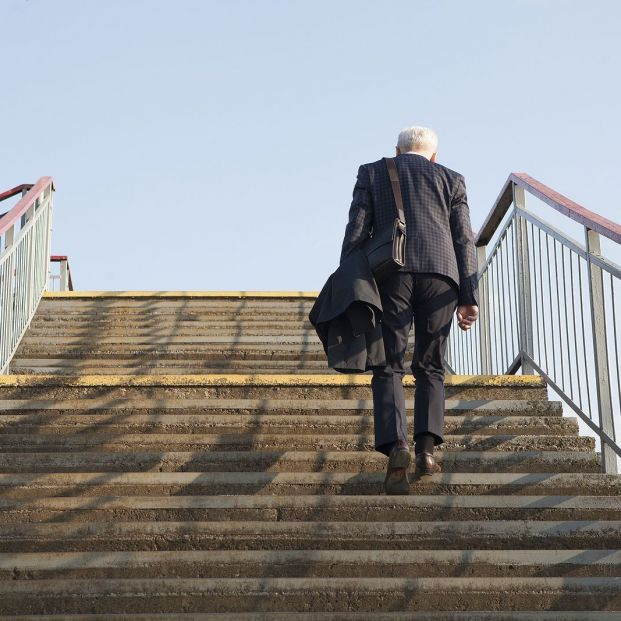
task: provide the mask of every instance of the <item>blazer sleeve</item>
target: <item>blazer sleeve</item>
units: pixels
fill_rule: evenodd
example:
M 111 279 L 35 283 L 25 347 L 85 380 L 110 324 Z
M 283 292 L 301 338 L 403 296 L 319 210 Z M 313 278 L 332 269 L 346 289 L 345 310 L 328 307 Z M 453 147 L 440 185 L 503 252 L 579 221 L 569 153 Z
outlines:
M 459 272 L 460 282 L 458 302 L 461 305 L 478 305 L 478 269 L 476 251 L 470 218 L 465 185 L 465 180 L 462 175 L 458 175 L 456 187 L 451 201 L 450 220 L 451 234 Z
M 367 238 L 373 222 L 373 212 L 372 195 L 370 189 L 370 177 L 367 169 L 363 164 L 359 168 L 356 182 L 353 191 L 353 195 L 341 251 L 340 263 L 342 263 L 346 256 Z

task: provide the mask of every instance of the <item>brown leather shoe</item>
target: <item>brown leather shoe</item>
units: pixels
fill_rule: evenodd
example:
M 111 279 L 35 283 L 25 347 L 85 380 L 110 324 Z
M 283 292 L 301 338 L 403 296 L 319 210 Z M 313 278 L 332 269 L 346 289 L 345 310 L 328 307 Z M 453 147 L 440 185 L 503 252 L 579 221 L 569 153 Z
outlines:
M 406 495 L 410 493 L 410 486 L 407 472 L 411 462 L 411 455 L 409 447 L 401 442 L 394 446 L 389 455 L 386 475 L 384 485 L 385 493 L 391 495 L 397 494 Z
M 442 471 L 441 467 L 436 461 L 432 454 L 425 451 L 423 451 L 415 455 L 415 471 L 417 475 L 431 475 Z

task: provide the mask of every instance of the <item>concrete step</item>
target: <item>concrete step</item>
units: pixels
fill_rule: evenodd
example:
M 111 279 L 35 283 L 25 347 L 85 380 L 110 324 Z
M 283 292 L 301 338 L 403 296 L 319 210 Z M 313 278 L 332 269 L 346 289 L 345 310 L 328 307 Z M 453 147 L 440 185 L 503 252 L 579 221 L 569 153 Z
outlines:
M 310 360 L 326 362 L 326 356 L 321 344 L 306 344 L 302 348 L 284 344 L 223 344 L 195 344 L 155 345 L 143 344 L 128 346 L 122 344 L 102 345 L 92 342 L 75 346 L 67 346 L 59 344 L 52 348 L 45 346 L 20 344 L 14 359 L 28 358 L 47 359 L 57 359 L 61 357 L 66 360 L 128 360 L 173 360 L 178 359 L 201 360 L 287 360 L 299 363 Z M 406 352 L 406 358 L 411 359 L 413 351 L 410 347 Z
M 68 317 L 49 317 L 44 319 L 36 314 L 29 326 L 29 330 L 36 334 L 56 330 L 97 331 L 102 330 L 142 330 L 165 331 L 205 329 L 210 330 L 228 330 L 239 333 L 246 330 L 263 329 L 268 331 L 278 328 L 285 330 L 302 330 L 315 332 L 315 328 L 306 316 L 295 314 L 262 315 L 257 313 L 247 314 L 232 313 L 228 316 L 221 313 L 217 314 L 209 313 L 201 315 L 193 314 L 186 316 L 175 313 L 167 315 L 161 314 L 154 315 L 125 313 L 121 315 L 100 316 L 75 315 Z
M 294 612 L 283 612 L 186 613 L 178 612 L 174 613 L 120 614 L 104 614 L 34 615 L 0 616 L 0 621 L 369 621 L 370 617 L 375 621 L 412 621 L 412 612 L 389 612 L 373 611 L 372 618 L 367 611 L 361 612 L 314 612 L 310 613 Z M 520 611 L 510 611 L 469 610 L 467 611 L 417 611 L 415 621 L 618 621 L 618 612 L 598 610 L 592 611 L 560 611 L 556 610 Z
M 325 363 L 318 361 L 295 363 L 290 362 L 286 365 L 273 365 L 271 360 L 266 366 L 266 361 L 246 361 L 237 363 L 197 361 L 197 364 L 190 361 L 172 360 L 168 366 L 163 359 L 152 366 L 146 363 L 134 365 L 136 367 L 126 366 L 101 367 L 96 361 L 91 361 L 89 365 L 83 365 L 76 367 L 71 365 L 47 366 L 43 363 L 39 366 L 24 366 L 20 367 L 17 361 L 12 361 L 10 371 L 14 374 L 51 374 L 68 376 L 78 373 L 93 374 L 98 373 L 116 375 L 170 375 L 174 374 L 193 375 L 229 373 L 227 374 L 273 374 L 284 371 L 288 374 L 332 374 L 336 372 L 328 368 Z
M 0 472 L 9 473 L 60 472 L 179 472 L 183 471 L 202 472 L 386 472 L 386 457 L 375 451 L 234 451 L 142 452 L 133 450 L 127 453 L 97 451 L 86 453 L 68 452 L 0 453 Z M 445 472 L 502 472 L 507 473 L 530 472 L 601 473 L 601 458 L 599 453 L 572 451 L 449 451 L 435 449 L 434 456 Z
M 352 550 L 455 549 L 565 549 L 574 547 L 598 549 L 617 549 L 621 534 L 621 521 L 574 520 L 570 521 L 537 520 L 459 521 L 384 522 L 260 521 L 131 521 L 37 523 L 3 524 L 0 534 L 0 552 L 9 553 L 38 552 L 92 552 L 166 550 L 217 550 L 348 549 Z
M 178 320 L 174 317 L 169 319 L 123 320 L 119 319 L 111 321 L 98 319 L 89 319 L 59 322 L 31 323 L 27 331 L 31 337 L 59 335 L 96 338 L 102 334 L 119 333 L 137 336 L 176 334 L 190 335 L 195 334 L 220 334 L 224 335 L 253 334 L 270 334 L 276 336 L 280 334 L 315 334 L 315 328 L 307 321 L 295 319 L 259 320 L 242 319 L 238 320 L 216 320 L 207 318 L 203 320 Z
M 413 550 L 233 550 L 184 551 L 182 555 L 175 551 L 106 552 L 71 552 L 0 554 L 0 580 L 82 579 L 159 578 L 175 577 L 182 578 L 341 577 L 345 578 L 362 577 L 445 577 L 459 576 L 478 577 L 555 577 L 566 576 L 617 577 L 621 575 L 621 552 L 617 549 L 525 550 L 431 550 L 417 549 Z
M 15 415 L 3 413 L 0 417 L 0 434 L 66 435 L 85 434 L 185 434 L 242 433 L 312 435 L 339 434 L 372 434 L 374 429 L 374 419 L 372 414 L 355 415 L 271 414 L 129 414 L 52 414 L 48 413 Z M 462 416 L 455 415 L 446 417 L 444 430 L 447 435 L 462 435 L 475 434 L 480 436 L 539 435 L 576 436 L 579 430 L 576 417 L 540 416 L 500 416 L 471 414 Z M 413 437 L 413 416 L 408 421 L 408 435 Z
M 202 335 L 191 334 L 187 335 L 173 334 L 132 336 L 104 332 L 94 340 L 92 336 L 68 336 L 64 335 L 32 336 L 26 332 L 21 342 L 25 349 L 37 346 L 44 348 L 69 347 L 83 346 L 88 348 L 93 344 L 100 346 L 107 344 L 121 344 L 127 348 L 138 345 L 164 345 L 187 344 L 229 344 L 233 345 L 246 344 L 270 344 L 295 346 L 298 350 L 301 346 L 309 344 L 321 346 L 321 342 L 316 334 L 311 332 L 286 335 L 282 334 L 272 335 L 265 334 L 255 335 L 240 334 L 220 335 Z
M 220 373 L 225 371 L 231 374 L 246 374 L 255 372 L 258 373 L 273 374 L 280 370 L 276 367 L 267 367 L 259 370 L 251 366 L 242 367 L 238 369 L 232 369 L 225 367 L 203 368 L 195 369 L 182 366 L 164 367 L 153 369 L 142 367 L 139 371 L 133 371 L 120 368 L 110 369 L 110 375 L 156 375 L 182 373 L 186 375 L 194 373 L 198 375 L 209 373 Z M 11 373 L 20 374 L 40 374 L 73 375 L 76 371 L 63 369 L 62 367 L 27 367 L 23 371 L 11 369 Z M 306 368 L 294 369 L 288 369 L 287 374 L 323 374 L 333 372 L 325 368 L 315 370 Z M 85 367 L 84 371 L 90 374 L 96 372 L 105 373 L 108 371 L 94 366 L 92 367 Z
M 332 373 L 325 360 L 310 360 L 304 359 L 299 361 L 285 360 L 262 360 L 258 359 L 236 360 L 210 360 L 205 358 L 187 359 L 170 359 L 163 357 L 142 359 L 135 357 L 118 359 L 110 358 L 95 359 L 81 358 L 14 358 L 11 362 L 11 373 L 59 373 L 92 374 L 93 369 L 98 373 L 145 373 L 151 371 L 168 374 L 242 372 L 282 373 L 311 372 Z
M 50 613 L 117 612 L 122 605 L 123 612 L 163 612 L 176 613 L 180 607 L 186 612 L 297 611 L 308 607 L 339 611 L 364 611 L 372 615 L 375 610 L 441 610 L 514 609 L 532 610 L 533 606 L 548 609 L 594 609 L 621 610 L 621 577 L 537 577 L 499 578 L 460 577 L 434 578 L 265 578 L 177 579 L 29 580 L 0 582 L 0 596 L 4 613 L 23 612 L 25 607 L 29 613 Z
M 0 499 L 33 499 L 49 496 L 87 496 L 94 497 L 130 495 L 158 496 L 229 495 L 233 494 L 252 495 L 369 495 L 383 494 L 384 472 L 349 473 L 345 472 L 320 473 L 316 472 L 110 472 L 106 473 L 0 473 Z M 412 466 L 410 495 L 444 494 L 449 495 L 594 495 L 612 496 L 621 493 L 621 476 L 599 473 L 459 473 L 443 472 L 428 476 L 417 477 Z
M 295 375 L 179 375 L 143 376 L 81 375 L 62 377 L 51 375 L 10 375 L 0 376 L 0 399 L 61 399 L 92 398 L 125 399 L 138 397 L 143 398 L 254 398 L 271 399 L 278 398 L 331 399 L 371 399 L 371 374 Z M 447 376 L 445 389 L 446 397 L 450 399 L 483 400 L 507 399 L 530 400 L 547 400 L 547 389 L 543 379 L 537 376 L 510 376 Z M 414 387 L 414 378 L 408 375 L 404 379 L 405 388 Z
M 269 326 L 248 326 L 242 327 L 233 325 L 220 327 L 214 326 L 209 322 L 191 322 L 193 326 L 179 326 L 174 324 L 154 327 L 138 327 L 122 325 L 111 326 L 105 325 L 100 326 L 90 324 L 84 327 L 54 326 L 43 328 L 28 328 L 28 338 L 32 341 L 51 339 L 55 342 L 60 340 L 70 342 L 75 339 L 83 343 L 85 339 L 99 341 L 103 338 L 123 339 L 128 338 L 150 342 L 152 338 L 192 337 L 226 337 L 234 339 L 242 335 L 246 336 L 267 337 L 277 338 L 283 336 L 289 338 L 318 337 L 315 330 L 311 325 L 290 323 L 283 325 L 279 322 L 272 321 Z M 118 341 L 104 341 L 108 342 L 120 342 Z
M 345 434 L 327 433 L 322 435 L 310 433 L 305 434 L 248 432 L 225 432 L 209 434 L 199 433 L 105 433 L 104 432 L 69 435 L 6 433 L 0 436 L 0 451 L 12 452 L 57 451 L 137 451 L 154 450 L 159 451 L 172 450 L 176 451 L 249 450 L 355 450 L 370 451 L 374 449 L 374 434 Z M 506 434 L 487 435 L 477 434 L 444 435 L 443 450 L 509 451 L 538 450 L 582 451 L 595 450 L 594 437 L 577 436 Z
M 139 328 L 152 328 L 156 330 L 167 327 L 188 328 L 195 326 L 204 325 L 219 328 L 273 327 L 275 323 L 284 327 L 298 327 L 302 326 L 310 330 L 314 329 L 307 316 L 297 312 L 287 313 L 265 314 L 254 312 L 208 312 L 204 313 L 196 312 L 186 312 L 180 309 L 170 313 L 131 313 L 95 314 L 69 313 L 65 315 L 47 314 L 37 311 L 30 324 L 29 329 L 42 330 L 54 327 L 70 329 L 74 327 L 78 328 L 107 327 L 113 328 L 124 326 Z
M 87 522 L 156 522 L 175 521 L 226 522 L 247 520 L 279 523 L 284 521 L 339 522 L 435 522 L 479 520 L 484 521 L 518 520 L 547 521 L 574 520 L 621 521 L 621 498 L 612 496 L 490 495 L 451 496 L 418 494 L 398 498 L 383 495 L 329 496 L 306 495 L 290 496 L 241 495 L 237 496 L 126 496 L 82 497 L 39 497 L 31 499 L 0 499 L 0 524 Z
M 161 415 L 186 414 L 254 414 L 264 412 L 282 415 L 348 415 L 373 414 L 373 402 L 369 399 L 259 399 L 236 398 L 232 399 L 192 399 L 181 396 L 176 398 L 136 398 L 132 399 L 122 398 L 111 400 L 104 398 L 74 399 L 61 400 L 51 399 L 6 399 L 0 401 L 0 417 L 7 413 L 18 414 L 30 414 L 42 411 L 49 415 L 94 413 L 105 415 L 157 414 Z M 487 415 L 492 416 L 531 416 L 562 417 L 562 406 L 561 402 L 538 400 L 475 400 L 445 399 L 445 416 Z M 406 406 L 409 412 L 413 411 L 414 399 L 406 399 Z
M 144 311 L 128 307 L 107 311 L 99 309 L 80 311 L 71 310 L 47 311 L 38 310 L 31 324 L 36 329 L 45 329 L 52 326 L 57 326 L 61 329 L 76 327 L 97 327 L 102 326 L 119 327 L 124 325 L 137 327 L 152 326 L 156 329 L 166 326 L 188 326 L 201 324 L 226 327 L 235 326 L 267 326 L 276 324 L 284 326 L 303 326 L 315 331 L 308 317 L 311 306 L 306 310 L 281 306 L 270 308 L 237 310 L 229 307 L 184 309 L 179 307 L 153 309 Z
M 41 311 L 61 312 L 73 309 L 82 312 L 98 309 L 109 312 L 119 308 L 132 309 L 144 312 L 159 308 L 188 309 L 205 309 L 226 308 L 236 310 L 270 308 L 286 308 L 293 310 L 312 307 L 319 292 L 249 292 L 245 291 L 229 292 L 211 292 L 201 291 L 191 292 L 105 291 L 75 291 L 73 292 L 45 292 L 40 302 Z
M 90 349 L 86 347 L 64 347 L 60 344 L 57 348 L 41 347 L 26 347 L 21 343 L 13 360 L 36 358 L 40 360 L 50 359 L 71 361 L 94 361 L 107 360 L 111 365 L 115 362 L 136 360 L 147 362 L 182 360 L 210 362 L 209 361 L 230 361 L 235 360 L 239 362 L 247 360 L 258 361 L 289 361 L 292 369 L 298 368 L 308 361 L 323 362 L 327 370 L 326 356 L 321 345 L 305 345 L 302 350 L 288 345 L 221 345 L 204 344 L 199 346 L 182 344 L 173 346 L 163 345 L 149 346 L 145 345 L 128 347 L 121 345 L 103 345 L 91 344 Z M 412 353 L 408 350 L 405 358 L 412 359 Z
M 0 621 L 370 621 L 369 612 L 285 612 L 187 613 L 107 614 L 34 615 L 0 616 Z M 618 621 L 618 612 L 598 610 L 592 611 L 560 611 L 556 610 L 520 611 L 510 611 L 469 610 L 467 611 L 417 611 L 415 621 Z M 412 612 L 389 612 L 373 611 L 372 617 L 373 621 L 412 621 Z
M 283 309 L 292 312 L 310 311 L 317 296 L 317 292 L 308 292 L 308 295 L 274 295 L 267 293 L 263 296 L 250 295 L 246 292 L 239 292 L 238 296 L 206 295 L 201 292 L 192 296 L 184 295 L 178 296 L 167 293 L 159 297 L 147 295 L 134 296 L 129 292 L 122 296 L 116 294 L 125 292 L 111 292 L 112 296 L 103 291 L 97 298 L 91 295 L 83 295 L 80 300 L 76 295 L 71 299 L 65 295 L 61 296 L 57 293 L 51 295 L 46 292 L 41 300 L 39 310 L 43 313 L 48 312 L 62 315 L 68 312 L 96 312 L 112 313 L 120 310 L 146 313 L 162 310 L 187 312 L 194 311 L 204 312 L 224 309 L 233 312 L 271 310 Z

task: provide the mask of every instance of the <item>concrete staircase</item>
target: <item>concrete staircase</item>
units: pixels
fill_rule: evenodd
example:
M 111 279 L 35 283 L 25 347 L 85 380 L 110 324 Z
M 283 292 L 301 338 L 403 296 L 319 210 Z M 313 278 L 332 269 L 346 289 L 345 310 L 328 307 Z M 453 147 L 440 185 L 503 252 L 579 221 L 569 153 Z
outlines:
M 312 294 L 46 294 L 13 362 L 10 376 L 0 377 L 0 619 L 244 621 L 561 620 L 621 620 L 621 476 L 601 474 L 593 439 L 580 436 L 575 418 L 562 416 L 560 404 L 548 401 L 544 384 L 536 377 L 450 377 L 447 382 L 446 443 L 436 454 L 444 472 L 413 481 L 411 496 L 384 496 L 382 489 L 386 458 L 374 451 L 370 375 L 346 376 L 327 372 L 323 350 L 307 320 Z

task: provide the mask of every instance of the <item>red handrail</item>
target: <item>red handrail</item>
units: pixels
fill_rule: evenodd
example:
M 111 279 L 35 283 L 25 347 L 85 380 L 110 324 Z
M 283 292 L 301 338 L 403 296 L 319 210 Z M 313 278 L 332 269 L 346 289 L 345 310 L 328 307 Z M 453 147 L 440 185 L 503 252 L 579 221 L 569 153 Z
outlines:
M 64 255 L 50 255 L 50 262 L 66 262 L 66 266 L 68 279 L 68 290 L 71 291 L 73 290 L 72 278 L 69 264 L 68 260 L 68 256 Z
M 30 190 L 33 186 L 33 184 L 22 184 L 11 189 L 4 192 L 0 193 L 0 202 L 23 192 L 23 190 Z
M 30 188 L 27 194 L 21 198 L 13 208 L 4 214 L 0 220 L 0 235 L 4 234 L 32 205 L 41 194 L 50 186 L 53 191 L 54 189 L 53 177 L 41 177 L 35 185 L 24 184 L 6 192 L 0 195 L 8 198 L 17 194 L 30 185 Z
M 477 235 L 475 242 L 477 246 L 487 245 L 513 201 L 513 184 L 523 188 L 533 195 L 564 215 L 592 230 L 616 242 L 621 244 L 621 225 L 602 216 L 582 206 L 533 178 L 525 173 L 511 173 L 508 178 L 492 209 Z

